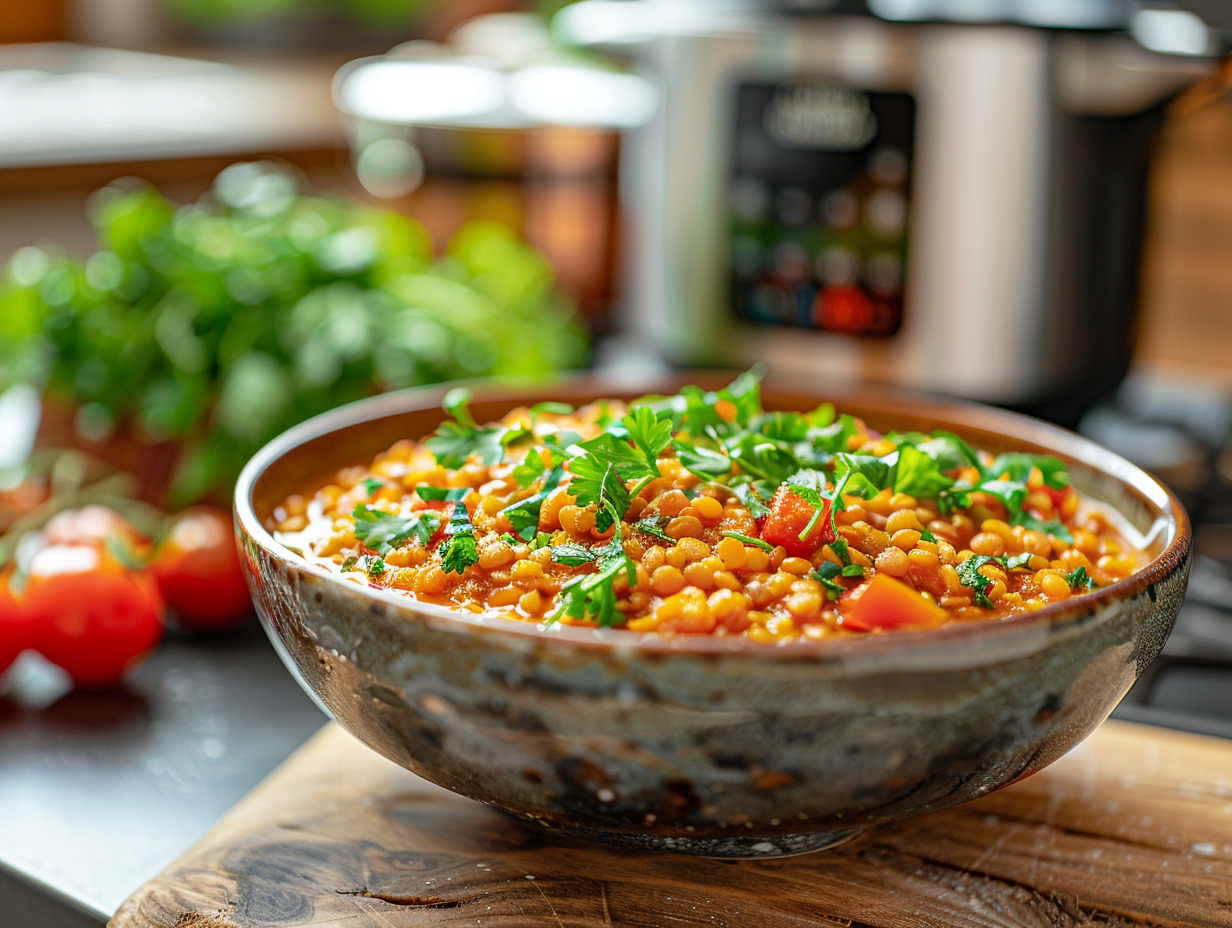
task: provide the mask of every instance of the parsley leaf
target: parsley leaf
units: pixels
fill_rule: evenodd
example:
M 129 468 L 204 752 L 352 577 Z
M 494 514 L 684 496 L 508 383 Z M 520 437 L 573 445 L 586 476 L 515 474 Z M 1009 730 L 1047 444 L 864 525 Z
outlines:
M 531 449 L 526 455 L 522 462 L 513 469 L 512 475 L 519 485 L 524 488 L 528 487 L 547 471 L 542 457 L 537 450 Z
M 846 587 L 839 583 L 836 578 L 842 576 L 843 568 L 829 561 L 825 561 L 808 575 L 819 581 L 826 590 L 828 598 L 833 600 L 847 591 Z
M 469 409 L 469 403 L 472 398 L 471 391 L 464 387 L 458 387 L 450 390 L 446 393 L 442 401 L 442 409 L 465 427 L 476 428 L 477 424 Z
M 375 478 L 369 478 L 363 482 L 363 486 L 367 495 L 370 497 L 377 492 L 384 486 L 384 482 L 382 480 Z
M 696 475 L 708 480 L 730 473 L 732 469 L 732 460 L 725 454 L 678 437 L 673 443 L 677 458 L 685 468 Z
M 472 530 L 455 534 L 448 542 L 442 558 L 442 570 L 446 573 L 455 572 L 461 574 L 468 567 L 478 562 L 477 542 Z
M 548 474 L 540 491 L 501 510 L 501 514 L 508 519 L 516 534 L 524 540 L 529 541 L 534 538 L 537 531 L 542 504 L 563 479 L 564 473 L 562 467 L 554 467 Z M 529 456 L 539 457 L 533 453 Z
M 1088 574 L 1084 566 L 1080 566 L 1073 571 L 1065 575 L 1065 579 L 1072 589 L 1076 590 L 1085 587 L 1088 591 L 1099 589 L 1099 587 L 1091 578 Z
M 462 425 L 456 422 L 446 421 L 424 443 L 442 466 L 453 469 L 461 468 L 473 454 L 487 467 L 499 462 L 504 454 L 503 440 L 507 430 L 499 427 L 475 428 Z
M 568 566 L 577 566 L 597 560 L 598 556 L 594 549 L 580 544 L 568 543 L 551 547 L 551 558 L 553 562 L 564 564 Z
M 469 512 L 460 498 L 453 502 L 453 509 L 445 531 L 448 541 L 441 547 L 442 568 L 445 573 L 463 573 L 466 568 L 478 562 L 477 543 Z
M 738 532 L 729 531 L 725 531 L 721 534 L 726 537 L 732 537 L 747 545 L 752 545 L 760 548 L 771 553 L 774 549 L 772 545 L 762 539 L 749 536 Z
M 638 522 L 632 527 L 638 531 L 668 542 L 673 545 L 677 544 L 677 540 L 665 532 L 661 526 L 659 518 L 653 517 L 649 517 Z
M 578 577 L 566 584 L 559 593 L 560 607 L 547 619 L 549 623 L 557 621 L 563 616 L 582 619 L 588 616 L 604 627 L 616 625 L 624 619 L 616 609 L 616 598 L 614 583 L 621 571 L 625 572 L 628 583 L 632 586 L 636 584 L 635 564 L 622 551 L 619 555 L 606 559 L 596 572 Z
M 587 454 L 570 461 L 572 477 L 569 488 L 580 506 L 597 505 L 596 528 L 601 532 L 605 531 L 627 512 L 631 496 L 614 464 L 600 459 L 593 455 Z
M 355 521 L 355 535 L 358 540 L 382 556 L 414 539 L 426 547 L 440 525 L 441 515 L 434 511 L 424 511 L 407 516 L 390 513 L 362 504 L 356 506 L 352 514 Z
M 934 499 L 954 485 L 955 480 L 945 474 L 939 461 L 918 446 L 904 445 L 899 449 L 893 487 L 895 493 L 902 493 L 919 498 Z
M 1070 484 L 1064 463 L 1055 457 L 1018 452 L 1000 454 L 989 467 L 985 469 L 985 473 L 993 477 L 1006 477 L 1011 480 L 1026 482 L 1033 468 L 1039 468 L 1045 486 L 1054 489 L 1063 489 Z
M 637 451 L 645 462 L 646 474 L 631 473 L 628 477 L 637 477 L 649 475 L 659 476 L 660 472 L 657 463 L 658 455 L 672 442 L 672 421 L 670 417 L 660 419 L 650 407 L 644 405 L 634 407 L 621 421 Z
M 768 488 L 766 481 L 741 481 L 732 483 L 729 488 L 750 512 L 754 519 L 761 519 L 768 515 L 770 510 L 766 503 L 772 498 L 773 490 Z
M 425 484 L 416 486 L 415 491 L 418 496 L 426 502 L 451 501 L 459 501 L 465 498 L 470 492 L 470 488 L 443 488 Z

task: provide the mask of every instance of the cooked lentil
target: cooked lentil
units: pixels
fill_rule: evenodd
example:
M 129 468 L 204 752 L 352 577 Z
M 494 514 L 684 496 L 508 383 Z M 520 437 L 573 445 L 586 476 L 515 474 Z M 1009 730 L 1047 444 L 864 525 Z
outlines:
M 824 404 L 812 413 L 764 413 L 755 376 L 746 375 L 716 394 L 689 387 L 676 397 L 591 404 L 578 409 L 515 409 L 494 425 L 475 424 L 461 396 L 446 402 L 456 418 L 422 441 L 400 441 L 365 466 L 348 467 L 310 496 L 292 495 L 276 510 L 271 526 L 286 544 L 356 580 L 454 608 L 537 622 L 616 626 L 643 633 L 739 635 L 767 642 L 873 633 L 991 619 L 1034 610 L 1119 580 L 1143 566 L 1147 557 L 1130 546 L 1103 508 L 1079 496 L 1056 458 L 975 451 L 950 433 L 883 435 Z

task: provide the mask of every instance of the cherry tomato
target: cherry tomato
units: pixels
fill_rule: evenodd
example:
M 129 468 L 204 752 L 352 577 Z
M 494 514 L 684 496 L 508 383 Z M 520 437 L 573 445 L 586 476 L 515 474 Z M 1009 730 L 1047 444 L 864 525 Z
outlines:
M 153 577 L 148 570 L 129 570 L 101 544 L 48 544 L 31 558 L 23 599 L 24 610 L 39 627 L 38 650 L 52 662 L 64 669 L 78 687 L 106 687 L 118 683 L 127 671 L 147 656 L 161 639 L 164 627 L 164 606 Z
M 152 566 L 162 594 L 182 625 L 193 630 L 209 631 L 235 627 L 251 613 L 251 600 L 235 545 L 231 517 L 222 510 L 210 507 L 189 509 L 176 517 L 156 553 Z
M 870 631 L 909 628 L 927 629 L 938 627 L 950 618 L 945 610 L 929 601 L 902 582 L 886 574 L 878 573 L 869 580 L 844 595 L 839 602 L 842 627 L 863 631 Z
M 0 571 L 0 674 L 4 673 L 22 651 L 35 647 L 37 626 L 31 621 L 24 603 L 12 592 L 11 583 L 13 572 L 11 568 Z
M 72 544 L 115 541 L 122 542 L 129 550 L 142 548 L 149 542 L 124 516 L 113 509 L 100 505 L 89 505 L 80 508 L 65 510 L 57 514 L 43 527 L 41 534 L 47 544 Z
M 770 544 L 783 546 L 790 555 L 808 558 L 822 546 L 835 540 L 831 530 L 831 503 L 827 498 L 822 513 L 804 539 L 800 537 L 816 514 L 814 507 L 802 496 L 794 492 L 785 484 L 778 488 L 771 503 L 770 512 L 766 518 L 761 533 L 762 539 Z

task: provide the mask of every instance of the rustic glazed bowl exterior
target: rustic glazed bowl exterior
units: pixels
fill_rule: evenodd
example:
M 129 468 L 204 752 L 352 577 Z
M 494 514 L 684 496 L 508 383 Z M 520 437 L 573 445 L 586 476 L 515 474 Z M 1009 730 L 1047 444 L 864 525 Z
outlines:
M 947 429 L 988 450 L 1020 449 L 1060 456 L 1078 489 L 1118 509 L 1154 557 L 1149 566 L 1127 580 L 1027 615 L 933 630 L 780 645 L 702 636 L 657 637 L 618 630 L 550 627 L 450 610 L 342 579 L 285 550 L 269 533 L 270 512 L 289 494 L 323 484 L 341 466 L 365 462 L 400 438 L 423 436 L 441 421 L 439 389 L 390 394 L 327 413 L 281 436 L 253 458 L 238 483 L 236 530 L 258 612 L 272 641 L 301 683 L 344 728 L 373 749 L 427 779 L 543 826 L 632 845 L 733 857 L 791 855 L 836 844 L 875 824 L 942 809 L 983 795 L 1052 763 L 1096 728 L 1159 652 L 1172 628 L 1187 582 L 1191 536 L 1188 518 L 1173 494 L 1143 471 L 1079 436 L 1024 418 L 986 408 L 839 390 L 803 396 L 770 384 L 764 390 L 766 408 L 813 409 L 822 398 L 882 429 Z M 584 380 L 531 390 L 477 391 L 472 408 L 480 422 L 543 398 L 570 402 L 675 391 L 680 382 L 621 384 Z

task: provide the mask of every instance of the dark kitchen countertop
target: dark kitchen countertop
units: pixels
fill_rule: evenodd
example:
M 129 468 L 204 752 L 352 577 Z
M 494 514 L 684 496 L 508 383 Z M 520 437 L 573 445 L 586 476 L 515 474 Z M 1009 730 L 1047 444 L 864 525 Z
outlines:
M 238 631 L 214 636 L 190 636 L 172 631 L 155 656 L 131 674 L 126 689 L 112 692 L 72 693 L 54 670 L 27 655 L 0 687 L 0 921 L 0 928 L 74 928 L 103 925 L 123 900 L 199 840 L 226 810 L 245 795 L 327 719 L 284 668 L 254 619 Z

